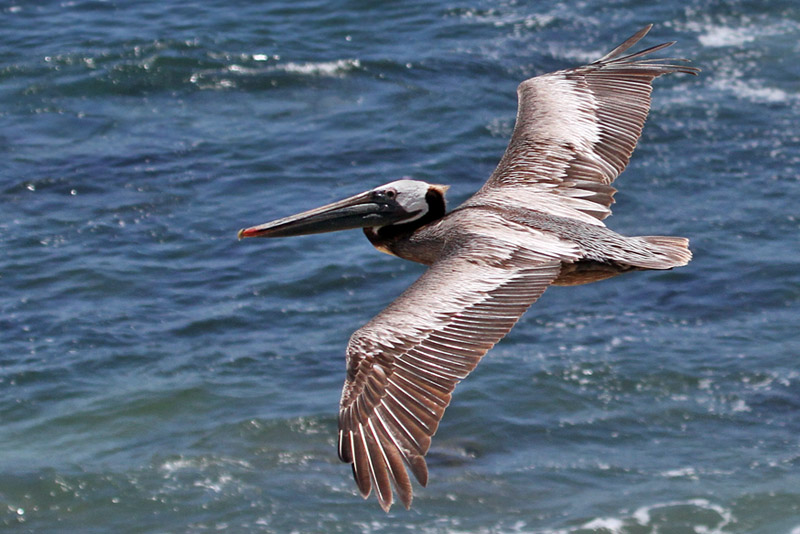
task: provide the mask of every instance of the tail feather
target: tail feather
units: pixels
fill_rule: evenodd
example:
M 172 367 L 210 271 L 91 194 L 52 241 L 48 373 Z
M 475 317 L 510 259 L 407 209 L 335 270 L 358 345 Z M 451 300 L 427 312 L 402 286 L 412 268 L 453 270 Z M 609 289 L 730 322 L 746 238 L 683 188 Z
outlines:
M 648 253 L 648 257 L 639 259 L 635 263 L 636 266 L 652 269 L 668 269 L 685 265 L 692 259 L 692 254 L 688 247 L 689 243 L 688 238 L 667 236 L 638 236 L 639 239 L 645 242 L 645 248 Z

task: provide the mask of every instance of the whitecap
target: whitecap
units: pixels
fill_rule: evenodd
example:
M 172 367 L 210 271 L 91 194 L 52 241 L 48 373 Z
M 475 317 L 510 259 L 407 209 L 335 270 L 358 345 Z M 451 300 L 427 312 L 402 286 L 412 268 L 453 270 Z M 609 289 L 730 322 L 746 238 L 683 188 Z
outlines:
M 711 512 L 717 517 L 708 517 L 704 522 L 687 525 L 688 531 L 700 534 L 725 534 L 729 526 L 736 522 L 731 510 L 702 498 L 668 501 L 640 507 L 634 511 L 622 510 L 620 516 L 606 516 L 593 518 L 578 525 L 566 527 L 539 528 L 533 527 L 524 521 L 509 524 L 505 522 L 498 524 L 494 527 L 470 531 L 459 528 L 458 522 L 446 530 L 451 534 L 463 534 L 479 532 L 502 532 L 520 534 L 575 534 L 589 532 L 601 532 L 605 534 L 620 534 L 633 531 L 659 532 L 665 523 L 673 519 L 664 517 L 664 513 L 670 509 L 686 507 Z M 374 522 L 370 524 L 362 524 L 361 532 L 382 532 L 386 526 L 383 522 Z M 423 534 L 443 531 L 440 524 L 417 529 Z M 790 534 L 800 534 L 800 525 L 790 532 Z M 693 514 L 682 514 L 682 523 Z
M 621 533 L 625 523 L 621 520 L 616 518 L 597 518 L 584 524 L 581 528 L 586 529 L 595 530 L 604 529 L 614 534 Z
M 221 493 L 224 487 L 230 485 L 234 480 L 231 475 L 223 474 L 216 478 L 217 479 L 206 478 L 201 481 L 195 481 L 193 486 L 213 491 L 215 493 Z
M 749 28 L 745 27 L 733 28 L 734 27 L 710 25 L 704 28 L 704 32 L 697 37 L 702 46 L 711 47 L 740 46 L 746 43 L 754 41 L 756 38 L 755 32 Z
M 335 76 L 340 76 L 350 71 L 360 68 L 361 64 L 358 59 L 342 59 L 337 61 L 323 62 L 295 63 L 291 62 L 276 66 L 274 70 L 281 70 L 287 72 L 308 75 Z
M 163 471 L 168 476 L 174 473 L 187 470 L 193 470 L 202 471 L 211 467 L 226 466 L 231 466 L 244 469 L 251 469 L 252 467 L 250 463 L 244 460 L 223 457 L 219 458 L 209 458 L 205 457 L 191 458 L 181 457 L 179 458 L 165 461 L 159 466 L 159 470 Z
M 785 102 L 790 100 L 797 99 L 798 95 L 788 93 L 782 89 L 763 85 L 758 80 L 746 80 L 722 77 L 718 79 L 711 84 L 720 89 L 729 91 L 733 93 L 737 96 L 754 102 L 771 103 Z
M 698 475 L 696 469 L 692 467 L 684 467 L 665 471 L 659 474 L 667 478 L 687 478 L 695 480 L 698 479 Z
M 700 44 L 707 48 L 737 48 L 748 51 L 748 55 L 760 62 L 767 58 L 762 57 L 763 52 L 754 44 L 768 39 L 773 47 L 775 42 L 793 41 L 792 36 L 796 34 L 798 27 L 797 23 L 787 19 L 776 20 L 764 17 L 741 17 L 721 17 L 713 21 L 708 17 L 678 25 L 679 29 L 695 33 Z M 773 103 L 794 102 L 800 100 L 797 93 L 791 89 L 787 90 L 775 85 L 774 80 L 752 75 L 757 64 L 750 61 L 743 61 L 741 57 L 723 54 L 710 65 L 700 66 L 708 68 L 710 84 L 713 88 L 733 94 L 735 97 L 758 103 Z
M 169 474 L 195 466 L 195 462 L 185 459 L 179 459 L 175 460 L 170 460 L 166 461 L 160 466 L 160 470 L 161 470 Z
M 669 508 L 689 506 L 711 511 L 715 513 L 719 516 L 719 522 L 715 525 L 709 528 L 701 525 L 694 525 L 695 532 L 716 533 L 721 534 L 726 526 L 733 522 L 734 519 L 731 511 L 719 505 L 714 504 L 706 499 L 698 498 L 679 501 L 670 501 L 642 507 L 633 512 L 632 516 L 637 523 L 642 526 L 647 526 L 651 524 L 652 518 L 652 512 Z
M 731 408 L 733 412 L 749 412 L 752 410 L 748 404 L 742 399 L 738 399 L 732 403 Z
M 250 77 L 264 76 L 269 77 L 278 73 L 314 77 L 343 77 L 348 73 L 362 67 L 359 59 L 341 59 L 336 61 L 318 62 L 307 62 L 303 63 L 291 62 L 252 67 L 238 63 L 232 63 L 221 69 L 207 69 L 194 72 L 189 78 L 189 82 L 196 85 L 201 89 L 229 89 L 237 87 L 237 81 Z M 247 59 L 262 63 L 269 59 L 277 59 L 278 56 L 255 55 Z M 276 86 L 276 80 L 272 79 L 271 84 Z

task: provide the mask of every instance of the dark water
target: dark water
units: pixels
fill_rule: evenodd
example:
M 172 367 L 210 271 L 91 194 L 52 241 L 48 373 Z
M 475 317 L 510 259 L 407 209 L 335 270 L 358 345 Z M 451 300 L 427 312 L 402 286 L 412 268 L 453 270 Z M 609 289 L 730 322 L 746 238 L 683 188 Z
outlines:
M 45 533 L 344 532 L 497 533 L 800 533 L 800 207 L 800 6 L 795 2 L 662 2 L 644 8 L 637 3 L 395 2 L 380 8 L 369 2 L 116 2 L 80 1 L 0 2 L 0 531 Z M 270 241 L 236 242 L 236 229 L 311 207 L 405 176 L 450 185 L 451 203 L 459 203 L 482 184 L 500 157 L 513 124 L 516 83 L 528 76 L 593 60 L 650 21 L 657 24 L 645 44 L 679 40 L 672 52 L 705 69 L 700 77 L 674 76 L 657 80 L 652 115 L 631 164 L 621 179 L 611 227 L 624 233 L 690 236 L 696 260 L 674 272 L 639 273 L 584 287 L 551 289 L 458 390 L 431 448 L 429 488 L 419 489 L 411 512 L 396 508 L 388 515 L 357 496 L 348 469 L 335 453 L 336 416 L 347 337 L 413 281 L 422 268 L 375 252 L 359 232 Z

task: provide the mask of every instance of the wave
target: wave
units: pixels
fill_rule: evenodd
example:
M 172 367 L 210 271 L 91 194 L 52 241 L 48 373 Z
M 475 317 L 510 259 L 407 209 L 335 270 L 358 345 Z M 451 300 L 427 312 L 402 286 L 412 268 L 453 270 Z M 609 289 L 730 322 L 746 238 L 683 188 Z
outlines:
M 800 102 L 800 94 L 795 87 L 794 80 L 789 80 L 782 88 L 780 79 L 763 72 L 764 66 L 772 64 L 775 58 L 766 54 L 780 54 L 784 48 L 787 55 L 793 54 L 797 34 L 800 30 L 800 24 L 787 18 L 775 18 L 766 13 L 758 16 L 742 15 L 718 15 L 703 15 L 698 19 L 676 25 L 679 30 L 696 34 L 699 45 L 713 53 L 705 66 L 699 57 L 700 66 L 708 73 L 710 87 L 748 101 L 767 104 Z
M 701 532 L 707 534 L 725 534 L 729 526 L 736 524 L 736 519 L 730 509 L 703 498 L 669 501 L 643 506 L 631 512 L 623 512 L 619 517 L 609 516 L 593 518 L 578 525 L 565 528 L 533 528 L 524 520 L 505 520 L 498 523 L 495 528 L 489 528 L 476 531 L 459 528 L 443 528 L 444 525 L 430 525 L 418 529 L 422 534 L 445 532 L 449 534 L 466 534 L 470 532 L 503 532 L 521 534 L 582 534 L 591 532 L 609 534 L 628 534 L 634 532 L 659 532 L 665 529 L 677 532 Z M 361 532 L 382 532 L 390 524 L 377 521 Z M 800 534 L 799 526 L 790 534 Z
M 197 41 L 158 40 L 144 43 L 120 43 L 111 45 L 107 48 L 59 53 L 36 58 L 25 57 L 3 68 L 0 74 L 6 80 L 16 80 L 17 93 L 23 97 L 49 101 L 52 96 L 67 96 L 138 95 L 165 92 L 183 92 L 197 90 L 222 90 L 240 88 L 256 90 L 301 83 L 321 77 L 340 78 L 365 69 L 359 58 L 338 58 L 321 61 L 286 60 L 279 55 L 260 52 L 236 54 L 215 50 Z
M 757 36 L 752 28 L 738 27 L 731 27 L 712 24 L 701 28 L 698 38 L 699 43 L 706 47 L 717 47 L 740 46 L 755 40 Z
M 760 16 L 744 15 L 737 16 L 725 15 L 706 15 L 697 20 L 691 20 L 683 24 L 678 24 L 681 30 L 697 34 L 697 39 L 702 46 L 710 48 L 727 47 L 738 47 L 742 48 L 761 39 L 773 39 L 778 38 L 782 35 L 790 36 L 796 34 L 798 28 L 796 23 L 784 18 L 770 18 L 767 13 Z
M 247 81 L 249 86 L 253 81 L 260 81 L 266 86 L 277 86 L 280 80 L 286 81 L 286 75 L 297 80 L 306 77 L 327 77 L 340 78 L 352 72 L 363 68 L 359 59 L 339 59 L 338 60 L 318 62 L 294 62 L 278 63 L 266 66 L 249 66 L 238 63 L 231 64 L 221 69 L 213 69 L 203 70 L 193 73 L 188 81 L 201 89 L 229 89 L 238 87 L 242 81 Z M 267 57 L 261 54 L 252 56 L 252 60 L 256 62 L 269 61 Z
M 712 82 L 711 86 L 721 90 L 731 92 L 736 96 L 757 103 L 770 103 L 793 102 L 800 101 L 800 94 L 796 93 L 791 93 L 777 87 L 771 87 L 764 82 L 756 79 L 744 79 L 729 75 L 720 77 Z

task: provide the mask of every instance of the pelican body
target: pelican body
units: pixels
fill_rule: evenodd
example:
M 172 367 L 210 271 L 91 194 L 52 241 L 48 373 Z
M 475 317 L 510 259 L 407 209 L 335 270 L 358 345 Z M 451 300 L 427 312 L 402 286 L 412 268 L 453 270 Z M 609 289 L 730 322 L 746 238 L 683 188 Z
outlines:
M 531 78 L 519 84 L 517 119 L 507 151 L 485 185 L 462 205 L 447 213 L 445 198 L 447 187 L 404 178 L 323 207 L 239 231 L 239 237 L 281 237 L 360 228 L 378 250 L 431 267 L 389 306 L 351 336 L 346 352 L 347 366 L 339 413 L 338 455 L 342 461 L 352 464 L 355 481 L 365 499 L 374 488 L 381 507 L 388 512 L 393 500 L 393 489 L 407 509 L 413 500 L 409 470 L 423 487 L 427 484 L 428 472 L 424 457 L 457 383 L 473 370 L 483 355 L 499 341 L 549 285 L 579 285 L 637 270 L 668 269 L 685 265 L 692 259 L 685 237 L 623 236 L 607 228 L 602 221 L 609 215 L 615 189 L 610 185 L 624 169 L 639 138 L 650 107 L 651 82 L 655 77 L 676 72 L 695 74 L 699 71 L 677 59 L 649 59 L 643 57 L 674 44 L 666 43 L 629 55 L 621 56 L 650 30 L 648 25 L 602 58 L 588 65 Z

